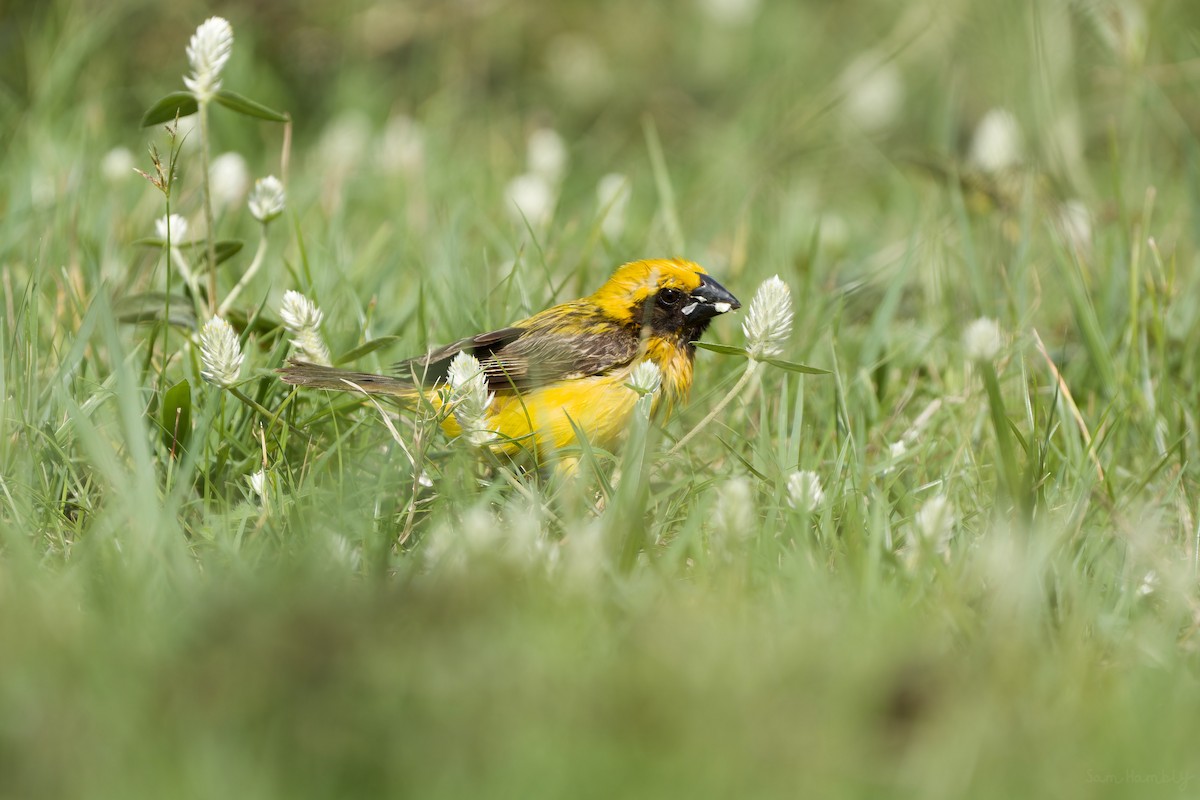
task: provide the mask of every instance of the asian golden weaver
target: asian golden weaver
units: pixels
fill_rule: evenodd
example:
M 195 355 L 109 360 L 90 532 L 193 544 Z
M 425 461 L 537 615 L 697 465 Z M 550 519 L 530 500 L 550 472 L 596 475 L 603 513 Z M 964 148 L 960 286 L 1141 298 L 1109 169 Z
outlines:
M 423 396 L 436 406 L 442 402 L 436 387 L 445 382 L 451 359 L 464 350 L 480 360 L 489 391 L 496 395 L 486 411 L 488 428 L 499 435 L 491 448 L 511 455 L 528 448 L 540 456 L 577 443 L 576 426 L 593 444 L 607 448 L 618 442 L 629 423 L 639 396 L 627 386 L 631 370 L 644 359 L 654 362 L 662 373 L 662 387 L 652 398 L 654 413 L 664 404 L 667 411 L 686 397 L 693 380 L 694 344 L 716 316 L 740 307 L 739 301 L 695 263 L 681 259 L 648 259 L 624 264 L 593 295 L 552 307 L 506 328 L 465 338 L 417 358 L 397 363 L 392 376 L 354 372 L 293 360 L 280 371 L 283 381 L 298 386 L 391 395 L 413 404 Z M 447 415 L 442 426 L 450 436 L 462 432 L 453 415 Z

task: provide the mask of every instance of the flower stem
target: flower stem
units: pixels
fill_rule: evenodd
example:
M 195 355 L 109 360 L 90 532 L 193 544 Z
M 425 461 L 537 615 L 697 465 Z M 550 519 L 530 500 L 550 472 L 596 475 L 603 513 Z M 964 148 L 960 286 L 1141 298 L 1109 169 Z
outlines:
M 1013 435 L 1010 429 L 1000 389 L 998 377 L 993 363 L 989 361 L 978 361 L 988 400 L 990 413 L 999 451 L 1002 481 L 1011 499 L 1017 503 L 1026 519 L 1030 518 L 1032 511 L 1031 497 L 1022 481 L 1013 442 Z
M 240 401 L 256 411 L 260 414 L 268 419 L 274 419 L 275 414 L 262 406 L 239 389 L 235 387 L 228 387 L 228 391 Z
M 254 257 L 250 265 L 241 278 L 220 304 L 217 313 L 220 317 L 225 315 L 243 289 L 252 279 L 263 264 L 268 247 L 267 232 L 267 226 L 263 223 L 260 241 Z
M 208 127 L 207 101 L 201 101 L 198 106 L 200 122 L 203 178 L 202 178 L 208 262 L 208 271 L 209 307 L 215 311 L 218 307 L 217 296 L 217 266 L 215 244 L 214 218 L 210 185 L 209 126 Z
M 676 444 L 668 453 L 668 456 L 674 455 L 683 449 L 695 436 L 718 416 L 746 386 L 758 370 L 762 362 L 750 360 L 745 371 L 741 377 L 730 390 L 707 415 L 682 438 Z

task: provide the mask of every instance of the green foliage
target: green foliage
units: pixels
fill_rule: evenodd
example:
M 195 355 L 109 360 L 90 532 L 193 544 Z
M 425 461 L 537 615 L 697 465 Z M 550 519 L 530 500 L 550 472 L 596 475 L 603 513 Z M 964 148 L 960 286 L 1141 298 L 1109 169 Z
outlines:
M 654 796 L 1189 797 L 1197 791 L 1193 743 L 1200 732 L 1198 641 L 1200 288 L 1196 3 L 783 2 L 697 3 L 316 4 L 229 9 L 236 38 L 223 80 L 268 105 L 221 90 L 201 126 L 190 129 L 184 46 L 207 7 L 59 1 L 21 10 L 0 53 L 0 465 L 0 797 Z M 292 390 L 274 374 L 306 340 L 280 308 L 284 290 L 298 289 L 324 313 L 317 334 L 339 365 L 370 371 L 593 290 L 622 260 L 678 253 L 702 262 L 746 307 L 715 320 L 698 348 L 693 396 L 667 420 L 637 416 L 619 452 L 584 443 L 541 472 L 448 438 L 432 403 L 407 411 L 349 393 Z M 781 357 L 749 362 L 740 324 L 759 283 L 775 273 L 790 287 L 796 317 Z M 506 185 L 529 171 L 529 134 L 545 125 L 561 133 L 568 155 L 544 217 L 509 207 Z M 286 221 L 257 222 L 240 190 L 205 175 L 205 154 L 240 153 L 253 176 L 287 179 Z M 231 388 L 211 385 L 198 331 L 220 310 L 242 353 Z M 976 130 L 1002 106 L 1023 132 L 1008 166 L 993 169 Z M 971 349 L 962 332 L 985 316 L 1003 332 L 994 357 Z M 164 213 L 182 214 L 192 234 L 171 247 L 149 233 Z M 595 194 L 607 173 L 628 176 L 629 207 Z M 170 157 L 134 156 L 156 192 L 112 148 L 144 154 L 152 144 Z

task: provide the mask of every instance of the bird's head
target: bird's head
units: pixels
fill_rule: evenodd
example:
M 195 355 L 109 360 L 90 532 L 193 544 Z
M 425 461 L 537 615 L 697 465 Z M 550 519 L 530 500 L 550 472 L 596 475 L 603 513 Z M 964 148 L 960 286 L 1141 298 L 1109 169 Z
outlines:
M 695 263 L 681 259 L 649 259 L 628 263 L 619 267 L 613 275 L 591 298 L 611 318 L 626 324 L 639 324 L 660 335 L 683 335 L 692 341 L 700 336 L 714 317 L 740 307 L 740 302 L 731 293 L 710 277 L 704 269 Z

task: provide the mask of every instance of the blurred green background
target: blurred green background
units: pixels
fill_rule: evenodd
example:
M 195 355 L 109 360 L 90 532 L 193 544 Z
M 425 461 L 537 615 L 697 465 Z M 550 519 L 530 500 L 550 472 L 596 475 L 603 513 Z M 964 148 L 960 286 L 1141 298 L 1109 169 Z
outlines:
M 1199 794 L 1196 555 L 1197 253 L 1200 187 L 1200 5 L 1190 0 L 551 2 L 132 3 L 0 3 L 0 316 L 0 797 L 1152 797 Z M 162 288 L 161 253 L 136 246 L 163 212 L 161 197 L 112 154 L 125 147 L 142 170 L 163 131 L 138 127 L 144 109 L 183 83 L 188 36 L 211 13 L 229 18 L 236 38 L 224 85 L 292 115 L 287 217 L 271 230 L 272 254 L 247 303 L 300 287 L 320 301 L 335 354 L 385 334 L 397 341 L 364 360 L 369 369 L 591 290 L 621 261 L 677 253 L 702 262 L 744 301 L 775 272 L 791 284 L 799 310 L 787 357 L 836 370 L 827 378 L 772 377 L 683 458 L 659 457 L 645 520 L 649 554 L 630 574 L 614 568 L 595 497 L 545 503 L 536 482 L 483 481 L 470 454 L 450 454 L 429 500 L 371 410 L 310 404 L 286 437 L 270 439 L 271 499 L 256 498 L 244 480 L 262 463 L 257 420 L 229 401 L 230 436 L 187 494 L 169 484 L 172 459 L 154 447 L 141 416 L 154 390 L 130 376 L 150 337 L 94 309 L 133 293 Z M 987 410 L 956 338 L 977 316 L 996 317 L 1015 340 L 1004 374 L 1010 413 L 1038 471 L 1032 519 L 1000 509 Z M 527 224 L 508 207 L 510 180 L 529 170 L 529 136 L 547 127 L 559 133 L 568 157 L 549 219 Z M 253 177 L 282 171 L 283 127 L 213 110 L 213 154 L 239 152 Z M 953 555 L 908 568 L 901 554 L 924 498 L 942 490 L 958 508 Z M 790 509 L 780 477 L 795 466 L 818 471 L 832 499 L 815 521 Z M 698 421 L 736 373 L 729 361 L 701 352 L 695 399 L 674 432 Z M 199 162 L 190 133 L 173 208 L 201 229 Z M 610 172 L 632 188 L 624 226 L 604 232 L 597 183 Z M 251 350 L 255 397 L 275 410 L 287 393 L 272 379 L 278 345 Z M 1039 331 L 1098 444 L 1085 444 L 1030 331 Z M 221 237 L 257 237 L 240 197 L 217 210 Z M 748 507 L 726 508 L 730 479 L 751 477 Z M 739 344 L 738 322 L 717 321 L 710 338 Z

